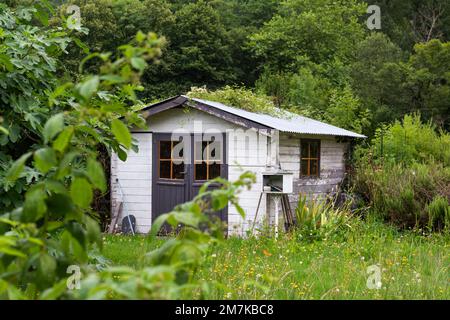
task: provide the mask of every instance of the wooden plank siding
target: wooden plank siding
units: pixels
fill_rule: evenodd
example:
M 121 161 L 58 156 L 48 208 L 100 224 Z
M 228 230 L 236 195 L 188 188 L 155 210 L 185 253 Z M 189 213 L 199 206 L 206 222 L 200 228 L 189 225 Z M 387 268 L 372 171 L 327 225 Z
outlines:
M 345 176 L 345 161 L 349 146 L 348 142 L 338 142 L 335 137 L 329 136 L 317 136 L 280 133 L 280 165 L 282 169 L 294 172 L 294 193 L 289 196 L 291 205 L 293 209 L 296 207 L 299 193 L 305 194 L 309 197 L 317 197 L 335 191 Z M 300 142 L 302 138 L 305 139 L 320 139 L 321 143 L 320 150 L 320 174 L 319 178 L 310 178 L 300 177 Z
M 117 201 L 124 201 L 124 205 L 122 211 L 122 216 L 119 220 L 119 224 L 126 213 L 128 213 L 135 216 L 137 221 L 137 232 L 142 233 L 146 233 L 150 230 L 151 224 L 151 195 L 151 189 L 152 174 L 151 170 L 152 162 L 151 145 L 152 137 L 152 133 L 133 133 L 133 138 L 136 139 L 139 146 L 139 150 L 136 154 L 134 151 L 129 151 L 127 161 L 124 162 L 119 159 L 116 154 L 113 154 L 111 160 L 111 202 L 112 208 L 111 212 L 114 212 L 115 205 L 117 205 Z M 122 198 L 117 180 L 119 180 L 123 193 Z

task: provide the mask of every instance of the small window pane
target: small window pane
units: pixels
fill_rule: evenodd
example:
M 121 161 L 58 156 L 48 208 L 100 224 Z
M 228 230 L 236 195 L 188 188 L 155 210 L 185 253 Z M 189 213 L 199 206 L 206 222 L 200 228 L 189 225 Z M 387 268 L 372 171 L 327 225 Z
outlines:
M 161 178 L 170 179 L 170 170 L 171 162 L 169 161 L 160 161 L 160 165 L 159 176 Z
M 196 141 L 195 144 L 195 153 L 194 158 L 196 161 L 207 160 L 205 159 L 204 158 L 204 150 L 206 146 L 207 142 L 205 141 Z
M 207 180 L 207 166 L 205 162 L 203 162 L 199 164 L 195 164 L 195 180 Z
M 301 160 L 301 175 L 306 176 L 308 175 L 308 160 Z
M 184 179 L 184 164 L 175 164 L 174 162 L 173 167 L 173 179 Z
M 311 142 L 310 147 L 310 158 L 319 158 L 319 143 L 317 142 Z
M 183 158 L 184 154 L 184 143 L 182 142 L 174 142 L 172 152 L 172 158 L 175 159 L 181 160 Z
M 309 153 L 308 148 L 309 144 L 307 143 L 302 143 L 301 146 L 301 157 L 303 158 L 307 158 L 309 157 Z
M 160 159 L 170 159 L 171 157 L 171 141 L 160 141 L 160 151 L 159 149 L 160 155 Z
M 313 176 L 317 176 L 318 174 L 318 160 L 311 160 L 310 163 L 310 174 Z
M 221 165 L 216 163 L 213 163 L 209 164 L 209 179 L 213 179 L 217 177 L 220 177 L 221 174 L 220 173 Z
M 220 141 L 213 141 L 209 146 L 209 161 L 220 162 L 222 161 L 222 145 Z

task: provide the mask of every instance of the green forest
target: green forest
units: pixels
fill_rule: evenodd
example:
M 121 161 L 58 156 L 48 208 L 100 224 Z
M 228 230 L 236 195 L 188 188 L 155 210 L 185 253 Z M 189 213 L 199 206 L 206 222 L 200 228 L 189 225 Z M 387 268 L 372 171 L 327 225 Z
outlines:
M 450 2 L 446 0 L 282 0 L 5 0 L 0 3 L 0 299 L 421 299 L 448 299 L 450 199 Z M 181 94 L 212 100 L 259 113 L 289 111 L 368 136 L 353 143 L 346 191 L 356 200 L 339 207 L 328 204 L 300 202 L 295 211 L 299 226 L 276 241 L 269 230 L 261 239 L 226 239 L 221 225 L 205 216 L 205 196 L 215 212 L 231 204 L 244 216 L 238 193 L 255 183 L 255 174 L 244 171 L 237 181 L 217 180 L 222 188 L 211 190 L 205 184 L 195 198 L 154 221 L 149 236 L 104 236 L 111 215 L 100 203 L 109 196 L 108 158 L 113 152 L 126 159 L 128 150 L 137 149 L 129 129 L 146 125 L 138 111 L 148 104 Z M 366 266 L 381 262 L 394 282 L 378 291 L 365 289 Z M 156 236 L 163 223 L 184 226 L 181 232 L 165 240 Z M 78 266 L 85 275 L 76 291 L 69 286 L 69 266 Z M 381 28 L 370 30 L 368 20 L 373 13 L 367 11 L 370 4 L 379 6 Z M 315 270 L 327 273 L 338 262 L 342 267 L 336 275 L 319 280 Z M 284 272 L 274 277 L 275 270 Z
M 371 14 L 366 13 L 368 4 L 363 1 L 328 1 L 324 0 L 298 1 L 255 0 L 241 1 L 235 0 L 195 1 L 117 0 L 81 1 L 69 2 L 80 7 L 82 25 L 88 30 L 78 36 L 88 50 L 113 52 L 119 44 L 128 43 L 138 31 L 155 32 L 166 40 L 159 63 L 146 69 L 142 78 L 143 91 L 139 97 L 146 102 L 186 93 L 193 87 L 204 87 L 213 90 L 227 86 L 250 89 L 254 94 L 269 96 L 278 107 L 291 109 L 318 119 L 324 119 L 336 125 L 371 135 L 380 124 L 392 122 L 406 114 L 420 112 L 424 121 L 432 120 L 437 126 L 449 129 L 449 85 L 448 80 L 449 62 L 450 4 L 446 1 L 372 1 L 369 5 L 379 5 L 381 12 L 381 29 L 370 31 L 365 23 Z M 72 44 L 64 58 L 65 71 L 76 77 L 79 62 L 86 52 Z

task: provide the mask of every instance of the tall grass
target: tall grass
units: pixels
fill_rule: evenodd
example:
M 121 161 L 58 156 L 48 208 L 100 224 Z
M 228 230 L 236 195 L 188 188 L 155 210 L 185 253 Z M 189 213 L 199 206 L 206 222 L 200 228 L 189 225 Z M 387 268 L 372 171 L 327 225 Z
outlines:
M 355 219 L 351 228 L 345 228 L 334 236 L 317 241 L 299 240 L 294 234 L 283 234 L 277 241 L 273 237 L 251 238 L 245 239 L 231 238 L 217 246 L 208 256 L 199 269 L 196 278 L 205 284 L 203 291 L 186 292 L 185 298 L 190 299 L 206 298 L 211 299 L 450 299 L 450 285 L 448 281 L 450 263 L 449 236 L 444 234 L 435 234 L 424 236 L 412 231 L 401 232 L 376 220 L 363 222 Z M 161 245 L 161 240 L 153 242 L 145 242 L 143 237 L 107 236 L 105 242 L 104 254 L 115 264 L 129 264 L 136 267 L 146 263 L 142 256 L 150 249 Z M 380 266 L 382 285 L 380 289 L 371 289 L 367 288 L 368 266 Z

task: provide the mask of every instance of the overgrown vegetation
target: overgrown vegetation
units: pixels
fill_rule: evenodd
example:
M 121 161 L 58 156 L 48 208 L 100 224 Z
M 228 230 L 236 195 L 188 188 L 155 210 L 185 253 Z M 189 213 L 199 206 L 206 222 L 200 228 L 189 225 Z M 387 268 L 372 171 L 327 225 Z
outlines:
M 158 33 L 167 39 L 160 63 L 146 67 L 142 80 L 144 90 L 138 95 L 147 102 L 187 93 L 192 87 L 206 87 L 210 92 L 227 86 L 249 89 L 262 97 L 269 96 L 277 107 L 297 110 L 302 114 L 371 136 L 381 124 L 391 122 L 409 113 L 419 111 L 425 121 L 432 120 L 439 126 L 449 129 L 450 102 L 448 72 L 450 64 L 449 45 L 450 6 L 447 0 L 419 1 L 371 1 L 356 0 L 344 1 L 322 0 L 213 0 L 180 1 L 176 0 L 63 0 L 59 12 L 66 14 L 68 3 L 80 6 L 82 24 L 90 33 L 77 35 L 86 44 L 82 49 L 74 44 L 68 46 L 69 54 L 63 56 L 65 71 L 76 76 L 79 61 L 84 57 L 86 50 L 113 52 L 118 43 L 128 43 L 138 30 Z M 366 27 L 367 14 L 366 10 L 369 4 L 381 6 L 383 29 L 370 31 Z M 88 66 L 95 68 L 99 65 L 92 61 Z M 58 13 L 51 21 L 60 19 Z M 238 88 L 237 95 L 243 92 Z
M 198 289 L 184 293 L 181 298 L 190 299 L 339 299 L 447 299 L 450 294 L 450 287 L 447 280 L 449 270 L 448 235 L 434 234 L 426 237 L 414 232 L 401 232 L 380 222 L 351 220 L 351 228 L 345 228 L 329 237 L 316 241 L 304 240 L 296 233 L 283 235 L 276 241 L 272 238 L 251 238 L 247 239 L 231 238 L 221 243 L 209 252 L 196 274 L 197 279 L 211 284 L 210 290 L 205 292 Z M 143 255 L 148 251 L 161 246 L 165 240 L 161 239 L 148 242 L 142 236 L 106 236 L 104 243 L 104 254 L 110 261 L 111 265 L 121 265 L 126 264 L 136 268 L 145 265 Z M 381 271 L 381 286 L 380 290 L 367 288 L 367 267 L 377 265 Z
M 442 131 L 438 133 L 432 123 L 422 123 L 419 116 L 405 116 L 402 122 L 397 122 L 378 131 L 370 146 L 357 149 L 357 164 L 355 180 L 356 189 L 362 194 L 372 207 L 373 213 L 403 228 L 427 228 L 431 230 L 441 230 L 449 228 L 450 188 L 450 135 Z
M 349 223 L 352 219 L 355 213 L 350 211 L 351 202 L 349 201 L 339 206 L 337 206 L 335 199 L 310 199 L 305 195 L 300 195 L 295 211 L 296 225 L 296 230 L 295 234 L 299 236 L 301 241 L 303 239 L 308 239 L 312 240 L 317 239 L 319 240 L 328 238 L 332 236 L 346 228 L 351 228 Z
M 226 86 L 222 88 L 214 91 L 209 91 L 208 89 L 204 88 L 193 87 L 187 94 L 188 97 L 201 99 L 219 102 L 224 104 L 230 106 L 253 112 L 266 114 L 279 117 L 289 117 L 289 114 L 283 110 L 276 108 L 269 97 L 262 95 L 257 95 L 250 90 L 243 88 Z

